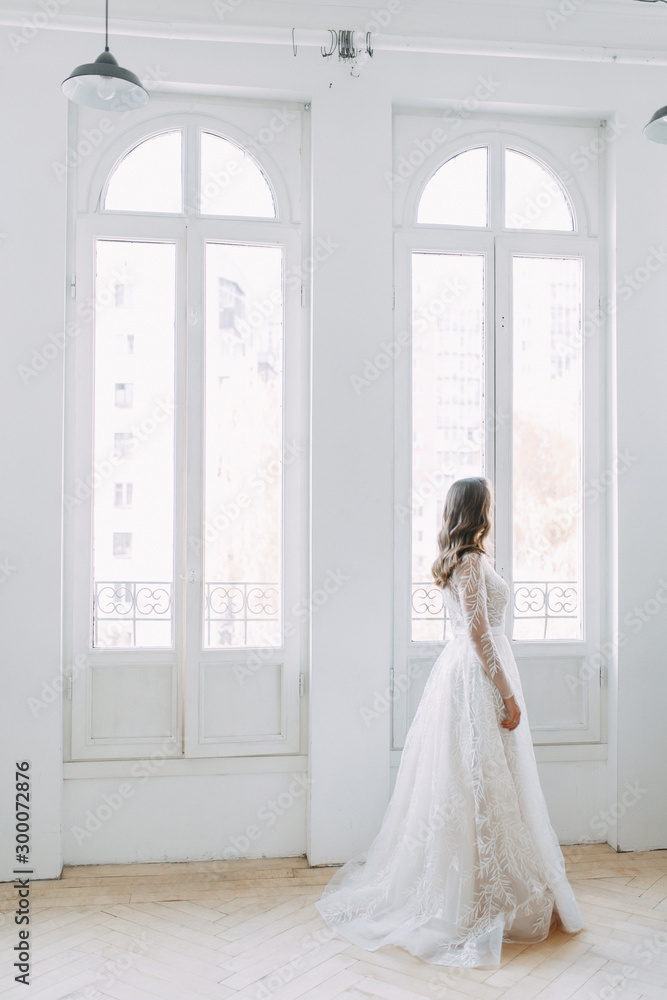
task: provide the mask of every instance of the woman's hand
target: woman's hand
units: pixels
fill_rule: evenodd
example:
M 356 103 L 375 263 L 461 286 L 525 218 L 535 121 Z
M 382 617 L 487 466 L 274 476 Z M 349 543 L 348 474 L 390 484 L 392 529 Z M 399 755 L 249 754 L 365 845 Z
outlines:
M 502 720 L 502 726 L 509 730 L 515 729 L 519 724 L 521 713 L 516 701 L 514 695 L 510 695 L 507 699 L 503 699 L 506 709 L 509 714 L 507 719 Z

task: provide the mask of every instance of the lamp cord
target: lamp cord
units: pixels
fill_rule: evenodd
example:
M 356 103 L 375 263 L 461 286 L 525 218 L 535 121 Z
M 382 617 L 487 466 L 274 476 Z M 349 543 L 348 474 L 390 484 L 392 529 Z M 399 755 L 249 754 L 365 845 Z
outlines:
M 105 51 L 107 52 L 109 51 L 108 40 L 108 0 L 106 0 L 105 9 Z

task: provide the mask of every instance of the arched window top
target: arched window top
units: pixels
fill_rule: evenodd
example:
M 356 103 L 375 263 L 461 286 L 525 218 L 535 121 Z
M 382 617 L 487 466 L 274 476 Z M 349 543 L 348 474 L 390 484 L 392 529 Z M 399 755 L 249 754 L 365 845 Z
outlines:
M 199 157 L 198 173 L 191 169 L 185 170 L 188 190 L 185 194 L 187 206 L 197 206 L 200 215 L 273 219 L 277 218 L 276 199 L 267 177 L 254 157 L 240 143 L 201 127 L 198 131 Z M 102 201 L 104 211 L 180 214 L 184 213 L 184 128 L 174 128 L 143 138 L 129 149 L 116 164 L 108 179 Z
M 571 232 L 576 231 L 576 216 L 572 198 L 554 170 L 536 154 L 493 140 L 480 144 L 454 153 L 430 175 L 418 200 L 416 220 L 418 224 L 425 224 L 477 228 L 495 228 Z M 502 164 L 504 179 L 500 180 Z
M 275 200 L 267 179 L 257 162 L 242 146 L 217 134 L 202 130 L 200 138 L 200 210 L 202 215 L 248 216 L 262 218 L 276 218 Z
M 570 199 L 556 174 L 532 156 L 516 149 L 506 148 L 505 153 L 505 224 L 506 228 L 569 231 L 574 231 L 574 213 Z
M 176 129 L 151 136 L 141 141 L 127 152 L 110 174 L 103 203 L 104 210 L 115 211 L 181 213 L 183 209 L 182 158 L 182 130 Z
M 428 181 L 423 191 L 418 205 L 417 222 L 431 224 L 483 227 L 488 225 L 489 208 L 488 187 L 488 147 L 480 146 L 454 155 L 439 167 Z

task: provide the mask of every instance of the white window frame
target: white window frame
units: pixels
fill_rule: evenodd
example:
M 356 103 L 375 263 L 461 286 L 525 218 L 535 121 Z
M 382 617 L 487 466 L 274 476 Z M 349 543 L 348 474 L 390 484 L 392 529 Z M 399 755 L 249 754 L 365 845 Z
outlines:
M 93 445 L 93 248 L 95 237 L 176 244 L 176 285 L 175 400 L 176 414 L 174 458 L 174 647 L 164 649 L 91 648 L 92 490 L 84 488 L 71 513 L 65 512 L 64 543 L 65 554 L 63 655 L 68 686 L 65 704 L 65 759 L 71 761 L 110 761 L 154 756 L 191 759 L 204 757 L 231 758 L 303 754 L 306 721 L 299 705 L 309 640 L 307 622 L 294 633 L 284 630 L 282 646 L 258 650 L 262 665 L 280 672 L 279 726 L 275 733 L 212 737 L 202 732 L 202 707 L 207 697 L 201 681 L 206 667 L 232 668 L 253 653 L 253 649 L 201 649 L 202 546 L 198 552 L 186 542 L 202 530 L 203 455 L 196 452 L 203 421 L 203 333 L 203 249 L 206 241 L 261 244 L 283 247 L 285 276 L 301 276 L 284 282 L 283 319 L 283 445 L 299 441 L 300 460 L 283 463 L 283 586 L 282 595 L 283 621 L 288 621 L 288 611 L 308 590 L 308 422 L 307 291 L 303 286 L 302 245 L 308 246 L 309 219 L 302 219 L 301 206 L 308 203 L 307 171 L 301 167 L 309 154 L 309 135 L 302 103 L 280 102 L 294 126 L 282 143 L 278 124 L 275 143 L 258 148 L 251 138 L 270 121 L 276 121 L 276 103 L 217 98 L 193 100 L 191 95 L 153 95 L 150 107 L 117 124 L 97 151 L 70 177 L 68 258 L 73 287 L 65 320 L 75 332 L 66 343 L 65 496 L 74 497 L 78 484 L 91 484 Z M 276 205 L 276 219 L 201 215 L 189 201 L 188 192 L 199 173 L 197 130 L 213 131 L 251 150 L 272 187 Z M 183 214 L 106 211 L 100 208 L 113 167 L 140 141 L 171 128 L 183 128 Z M 101 671 L 144 666 L 158 675 L 169 721 L 163 730 L 131 738 L 95 737 L 92 731 L 94 681 Z M 70 147 L 96 114 L 70 105 Z M 186 493 L 180 482 L 187 462 L 196 469 Z
M 553 123 L 543 119 L 535 128 L 522 120 L 474 121 L 474 115 L 460 136 L 436 149 L 403 187 L 397 184 L 394 201 L 395 337 L 411 330 L 411 256 L 414 251 L 484 254 L 486 285 L 485 318 L 486 474 L 496 486 L 493 541 L 497 568 L 509 583 L 513 595 L 511 533 L 511 318 L 510 267 L 512 253 L 583 257 L 585 273 L 585 315 L 599 314 L 601 242 L 596 229 L 599 207 L 590 193 L 598 189 L 598 177 L 586 177 L 586 196 L 576 181 L 564 185 L 575 212 L 575 232 L 509 229 L 503 225 L 504 147 L 515 148 L 534 156 L 559 176 L 564 165 L 543 141 Z M 584 631 L 582 640 L 517 641 L 512 639 L 512 597 L 506 617 L 507 630 L 526 690 L 538 675 L 541 683 L 549 684 L 549 671 L 577 676 L 576 703 L 567 719 L 543 718 L 530 726 L 534 743 L 556 754 L 549 759 L 569 759 L 576 743 L 584 756 L 588 745 L 594 758 L 604 738 L 603 671 L 581 668 L 599 650 L 605 629 L 604 598 L 610 577 L 603 562 L 605 515 L 600 504 L 583 507 L 583 573 Z M 396 516 L 395 520 L 394 659 L 390 682 L 392 693 L 392 760 L 396 764 L 431 668 L 445 643 L 411 641 L 411 518 Z M 418 203 L 426 183 L 442 163 L 466 149 L 484 144 L 489 146 L 489 226 L 467 227 L 416 223 Z M 583 482 L 596 481 L 604 464 L 605 448 L 599 420 L 604 402 L 605 354 L 603 324 L 597 336 L 583 338 Z M 398 353 L 395 362 L 395 511 L 417 506 L 420 498 L 411 495 L 412 367 L 410 339 L 407 348 Z M 432 120 L 425 112 L 405 109 L 395 114 L 395 122 L 405 115 L 397 130 L 394 170 L 405 163 L 411 148 L 399 130 L 410 117 L 418 124 L 403 129 L 403 135 L 427 135 Z M 605 123 L 568 122 L 559 124 L 598 130 Z M 510 413 L 494 432 L 494 413 Z M 500 169 L 494 169 L 493 156 L 500 160 Z M 500 520 L 498 510 L 509 512 Z

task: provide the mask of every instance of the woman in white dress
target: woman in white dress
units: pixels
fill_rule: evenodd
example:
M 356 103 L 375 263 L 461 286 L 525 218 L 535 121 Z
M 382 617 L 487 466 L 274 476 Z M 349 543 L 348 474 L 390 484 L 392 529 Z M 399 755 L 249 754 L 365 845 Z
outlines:
M 540 785 L 520 678 L 503 622 L 510 588 L 494 569 L 484 548 L 491 528 L 492 493 L 490 481 L 476 477 L 456 481 L 447 493 L 439 542 L 440 550 L 432 571 L 453 625 L 453 636 L 434 663 L 404 745 L 394 789 L 377 836 L 368 849 L 337 869 L 315 905 L 332 930 L 370 952 L 390 943 L 434 964 L 488 968 L 499 965 L 502 942 L 539 942 L 555 927 L 574 933 L 584 926 Z

